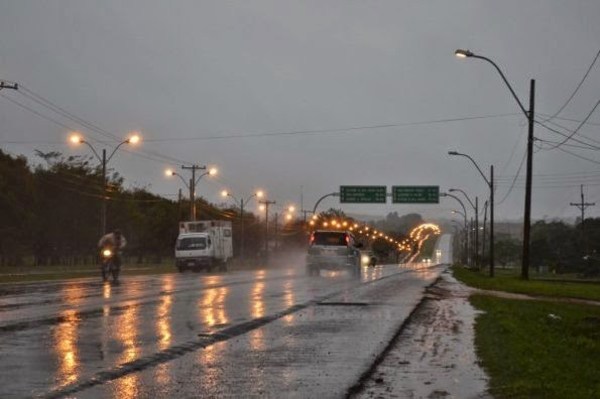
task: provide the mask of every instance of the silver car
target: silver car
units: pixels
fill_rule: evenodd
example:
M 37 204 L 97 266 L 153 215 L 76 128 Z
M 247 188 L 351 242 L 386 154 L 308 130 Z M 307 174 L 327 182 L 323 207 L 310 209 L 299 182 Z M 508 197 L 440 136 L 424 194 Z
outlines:
M 359 249 L 363 244 L 357 243 L 353 235 L 347 231 L 337 231 L 319 230 L 312 233 L 310 239 L 310 244 L 306 259 L 307 275 L 318 275 L 321 269 L 330 270 L 347 270 L 356 276 L 360 276 L 361 266 L 361 258 Z

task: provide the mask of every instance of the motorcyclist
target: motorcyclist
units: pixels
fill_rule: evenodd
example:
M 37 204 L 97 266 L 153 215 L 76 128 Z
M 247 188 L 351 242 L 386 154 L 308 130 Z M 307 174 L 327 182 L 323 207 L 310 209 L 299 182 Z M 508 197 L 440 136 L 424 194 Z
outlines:
M 113 261 L 116 266 L 120 269 L 121 265 L 121 250 L 126 246 L 127 242 L 120 229 L 116 229 L 109 233 L 102 236 L 98 243 L 98 247 L 102 250 L 103 249 L 110 249 L 113 254 Z

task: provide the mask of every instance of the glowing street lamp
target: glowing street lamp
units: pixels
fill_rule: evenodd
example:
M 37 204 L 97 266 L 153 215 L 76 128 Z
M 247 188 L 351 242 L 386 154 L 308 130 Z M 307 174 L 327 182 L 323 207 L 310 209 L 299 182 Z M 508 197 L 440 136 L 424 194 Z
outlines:
M 240 223 L 241 229 L 240 252 L 240 256 L 243 260 L 244 256 L 245 241 L 244 230 L 244 210 L 249 201 L 256 197 L 257 198 L 262 198 L 264 194 L 262 190 L 258 190 L 256 191 L 245 199 L 244 197 L 240 197 L 239 201 L 234 195 L 226 190 L 221 191 L 221 196 L 225 198 L 228 197 L 232 199 L 240 208 Z M 261 207 L 264 205 L 260 205 Z
M 107 195 L 106 193 L 107 189 L 106 168 L 107 164 L 112 158 L 120 147 L 125 144 L 136 145 L 141 141 L 140 135 L 138 133 L 134 133 L 124 140 L 117 144 L 108 157 L 106 154 L 106 149 L 102 149 L 102 155 L 101 157 L 94 147 L 79 133 L 73 133 L 69 138 L 70 142 L 75 145 L 84 144 L 89 147 L 94 155 L 99 161 L 102 167 L 102 193 L 103 195 L 101 211 L 101 226 L 102 234 L 106 234 L 107 216 Z
M 526 174 L 523 231 L 523 239 L 521 276 L 524 280 L 529 278 L 530 244 L 531 218 L 533 153 L 535 112 L 535 79 L 530 79 L 529 102 L 529 110 L 526 110 L 502 71 L 496 63 L 489 58 L 474 53 L 468 50 L 458 48 L 455 52 L 455 56 L 459 58 L 473 58 L 482 60 L 487 62 L 493 66 L 499 74 L 523 113 L 527 119 L 528 123 L 527 150 Z M 490 186 L 491 188 L 490 209 L 490 235 L 493 236 L 493 167 L 492 166 Z M 493 238 L 490 238 L 490 276 L 494 277 L 494 257 Z
M 171 169 L 167 169 L 164 174 L 168 177 L 173 176 L 177 176 L 181 179 L 184 184 L 188 189 L 190 194 L 190 220 L 195 221 L 196 219 L 195 188 L 201 179 L 203 177 L 207 175 L 210 176 L 214 176 L 218 174 L 218 169 L 214 167 L 201 166 L 195 165 L 187 166 L 184 165 L 180 167 L 185 170 L 192 170 L 192 177 L 190 178 L 189 185 L 186 181 L 181 175 Z M 205 172 L 201 174 L 196 178 L 196 170 L 205 170 Z

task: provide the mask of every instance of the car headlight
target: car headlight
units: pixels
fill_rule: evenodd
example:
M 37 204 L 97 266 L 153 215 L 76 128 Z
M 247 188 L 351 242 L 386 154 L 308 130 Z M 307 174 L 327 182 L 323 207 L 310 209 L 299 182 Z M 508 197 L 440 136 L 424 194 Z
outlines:
M 368 256 L 364 255 L 363 255 L 361 259 L 363 263 L 368 263 L 370 259 L 369 258 Z
M 112 251 L 109 249 L 105 249 L 104 251 L 103 249 L 102 255 L 105 257 L 110 257 L 112 255 Z

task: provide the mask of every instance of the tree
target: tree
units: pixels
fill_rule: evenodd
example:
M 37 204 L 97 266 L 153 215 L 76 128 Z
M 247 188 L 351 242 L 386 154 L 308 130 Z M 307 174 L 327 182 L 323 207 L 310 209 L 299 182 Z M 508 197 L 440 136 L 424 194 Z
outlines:
M 32 210 L 34 188 L 32 175 L 25 157 L 13 157 L 0 151 L 0 209 L 2 209 L 2 217 L 0 217 L 0 264 L 17 265 L 21 263 L 31 244 L 32 235 L 31 231 L 34 216 Z
M 552 269 L 561 272 L 581 270 L 583 261 L 582 257 L 580 240 L 576 230 L 572 227 L 560 221 L 554 221 L 550 222 L 542 221 L 538 221 L 532 225 L 531 240 L 531 264 L 539 268 L 541 266 L 548 266 Z

